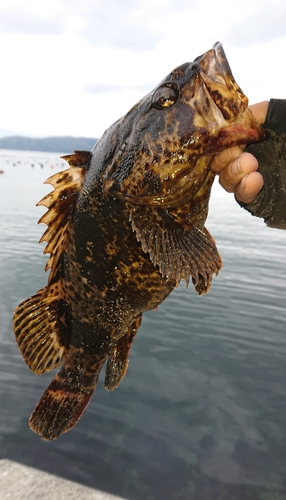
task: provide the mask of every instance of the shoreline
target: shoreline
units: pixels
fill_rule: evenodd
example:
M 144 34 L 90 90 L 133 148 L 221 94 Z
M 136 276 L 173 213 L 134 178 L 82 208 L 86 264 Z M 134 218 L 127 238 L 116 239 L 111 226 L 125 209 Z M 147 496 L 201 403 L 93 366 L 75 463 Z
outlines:
M 0 500 L 37 500 L 41 497 L 41 500 L 124 500 L 123 498 L 98 490 L 77 483 L 25 465 L 17 462 L 6 459 L 0 459 Z

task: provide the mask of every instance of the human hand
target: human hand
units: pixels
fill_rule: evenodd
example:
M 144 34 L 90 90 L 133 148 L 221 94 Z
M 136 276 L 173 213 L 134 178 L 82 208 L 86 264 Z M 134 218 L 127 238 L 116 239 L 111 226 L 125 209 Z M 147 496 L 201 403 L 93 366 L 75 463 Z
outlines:
M 234 146 L 218 154 L 214 159 L 212 163 L 212 168 L 215 173 L 219 174 L 219 181 L 223 188 L 228 192 L 233 192 L 238 200 L 247 204 L 253 201 L 263 186 L 264 181 L 262 175 L 257 171 L 258 167 L 258 163 L 255 157 L 251 154 L 243 151 L 245 147 Z M 259 123 L 263 124 L 266 118 L 268 107 L 268 100 L 263 102 L 249 106 L 254 116 Z

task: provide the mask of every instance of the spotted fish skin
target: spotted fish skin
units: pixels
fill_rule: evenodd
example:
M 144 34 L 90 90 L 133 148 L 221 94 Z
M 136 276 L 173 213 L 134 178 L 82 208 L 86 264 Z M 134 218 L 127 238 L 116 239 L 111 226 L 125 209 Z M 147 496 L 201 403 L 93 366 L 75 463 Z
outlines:
M 127 371 L 129 352 L 145 311 L 156 308 L 183 279 L 188 287 L 190 279 L 199 294 L 207 293 L 213 276 L 221 267 L 221 260 L 214 241 L 204 226 L 207 216 L 209 199 L 214 176 L 210 167 L 214 155 L 225 148 L 262 139 L 263 131 L 249 111 L 247 99 L 233 78 L 221 45 L 217 45 L 191 63 L 184 64 L 170 73 L 163 82 L 106 131 L 91 152 L 77 152 L 65 157 L 71 168 L 48 179 L 55 190 L 38 203 L 49 208 L 41 219 L 48 227 L 41 240 L 48 242 L 44 252 L 50 254 L 46 269 L 50 269 L 47 286 L 20 304 L 14 312 L 14 331 L 20 350 L 29 367 L 38 375 L 60 366 L 59 371 L 41 398 L 30 418 L 30 427 L 44 439 L 51 440 L 72 428 L 81 416 L 95 389 L 100 371 L 106 361 L 105 389 L 112 390 L 117 387 Z

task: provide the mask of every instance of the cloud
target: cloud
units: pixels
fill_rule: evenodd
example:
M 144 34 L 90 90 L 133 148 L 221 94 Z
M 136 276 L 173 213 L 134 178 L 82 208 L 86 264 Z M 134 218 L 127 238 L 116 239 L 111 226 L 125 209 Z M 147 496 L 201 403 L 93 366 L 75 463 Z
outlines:
M 200 1 L 198 0 L 169 0 L 169 9 L 172 10 L 176 11 L 177 10 L 181 11 L 186 10 L 190 10 L 190 8 L 195 8 L 200 5 Z
M 286 3 L 278 0 L 270 3 L 259 2 L 249 14 L 245 13 L 245 18 L 234 24 L 225 36 L 226 41 L 236 46 L 247 46 L 261 43 L 265 43 L 277 39 L 286 35 L 285 27 L 286 11 Z
M 110 124 L 123 115 L 140 99 L 158 85 L 165 75 L 178 65 L 191 60 L 210 48 L 217 39 L 223 43 L 235 77 L 252 102 L 274 96 L 283 97 L 284 89 L 283 66 L 281 62 L 285 51 L 286 37 L 281 38 L 286 16 L 286 0 L 272 0 L 270 9 L 268 0 L 242 0 L 234 13 L 233 3 L 226 0 L 211 1 L 207 6 L 198 0 L 79 0 L 0 0 L 0 49 L 2 66 L 5 70 L 5 78 L 0 79 L 0 92 L 5 98 L 1 104 L 0 127 L 13 130 L 21 135 L 83 135 L 99 137 Z M 275 71 L 275 77 L 265 73 L 265 64 L 270 62 Z
M 236 46 L 246 46 L 269 41 L 285 35 L 286 2 L 281 0 L 272 0 L 270 7 L 269 0 L 242 1 L 234 19 L 232 15 L 232 3 L 221 1 L 209 5 L 206 11 L 202 10 L 201 3 L 197 0 L 83 0 L 79 2 L 68 0 L 52 0 L 41 2 L 33 0 L 2 0 L 0 7 L 0 34 L 9 33 L 17 33 L 35 35 L 53 35 L 66 34 L 75 36 L 92 47 L 111 47 L 135 53 L 140 53 L 158 48 L 163 39 L 171 39 L 178 45 L 178 32 L 184 39 L 188 33 L 193 44 L 213 33 L 217 39 L 217 32 L 224 36 L 224 41 Z M 187 32 L 185 26 L 186 22 L 188 25 Z M 201 30 L 204 26 L 203 36 Z M 199 21 L 194 23 L 194 19 Z
M 51 13 L 48 16 L 45 11 L 40 12 L 35 9 L 14 4 L 14 6 L 4 6 L 0 11 L 0 34 L 11 33 L 37 35 L 57 35 L 63 32 L 64 26 L 63 20 L 55 14 Z
M 122 85 L 118 84 L 98 83 L 88 84 L 83 86 L 84 91 L 90 94 L 101 94 L 113 92 L 123 92 L 127 91 L 138 92 L 146 93 L 151 91 L 156 85 L 155 83 L 148 85 L 147 84 L 141 85 Z
M 92 2 L 85 3 L 86 9 L 84 14 L 85 20 L 85 25 L 80 34 L 89 41 L 92 45 L 101 46 L 112 46 L 121 49 L 126 49 L 133 52 L 141 52 L 155 47 L 159 41 L 159 35 L 155 32 L 148 28 L 148 24 L 142 21 L 142 14 L 144 18 L 144 1 L 116 0 L 98 0 L 96 3 Z
M 150 3 L 145 0 L 87 0 L 80 2 L 72 2 L 68 0 L 50 0 L 46 2 L 39 2 L 35 0 L 27 0 L 23 6 L 22 0 L 4 0 L 0 7 L 0 34 L 9 33 L 17 33 L 33 35 L 58 35 L 63 33 L 77 36 L 86 41 L 89 45 L 98 47 L 107 46 L 127 50 L 131 52 L 141 52 L 156 47 L 159 42 L 160 37 L 156 30 L 149 28 L 147 20 L 150 13 Z M 157 10 L 159 6 L 153 7 L 151 4 L 151 11 Z

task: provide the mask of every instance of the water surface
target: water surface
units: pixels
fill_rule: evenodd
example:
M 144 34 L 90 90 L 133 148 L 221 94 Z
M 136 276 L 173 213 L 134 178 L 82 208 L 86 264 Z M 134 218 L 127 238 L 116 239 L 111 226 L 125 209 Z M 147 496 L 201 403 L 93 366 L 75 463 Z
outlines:
M 23 361 L 14 339 L 11 322 L 14 306 L 46 284 L 44 246 L 37 243 L 46 225 L 36 225 L 45 208 L 34 206 L 51 188 L 42 182 L 64 166 L 56 154 L 1 151 L 0 158 L 0 211 L 0 458 L 7 458 L 134 500 L 257 500 L 286 500 L 286 456 L 285 452 L 286 390 L 285 358 L 286 354 L 286 264 L 285 260 L 286 232 L 267 228 L 263 222 L 251 216 L 238 206 L 232 198 L 215 185 L 207 227 L 216 240 L 224 265 L 218 277 L 214 278 L 210 293 L 199 298 L 193 289 L 186 290 L 183 282 L 159 308 L 144 315 L 142 325 L 132 348 L 128 372 L 118 389 L 110 394 L 103 389 L 103 374 L 90 404 L 75 429 L 51 443 L 44 442 L 28 428 L 28 418 L 40 396 L 51 380 L 53 373 L 38 377 L 31 372 Z

